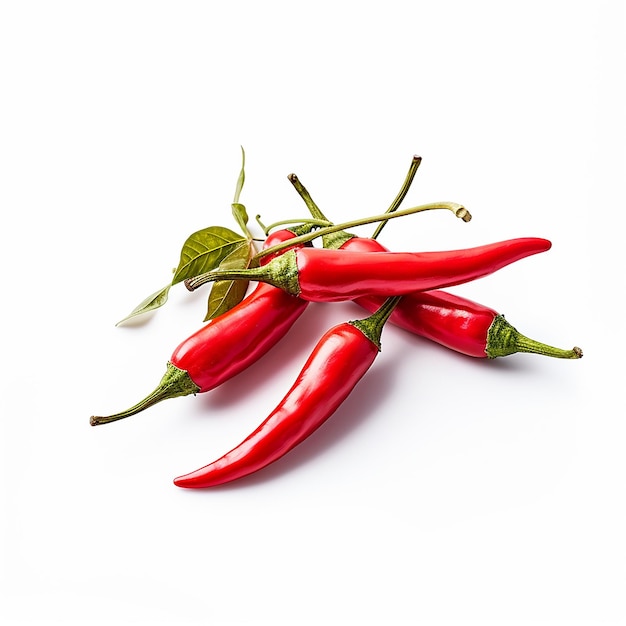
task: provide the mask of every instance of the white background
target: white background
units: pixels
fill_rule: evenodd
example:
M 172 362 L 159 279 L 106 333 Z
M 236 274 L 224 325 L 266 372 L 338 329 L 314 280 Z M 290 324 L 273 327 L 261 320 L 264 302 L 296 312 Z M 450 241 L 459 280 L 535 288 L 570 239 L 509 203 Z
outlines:
M 0 6 L 0 176 L 2 297 L 0 622 L 7 625 L 390 624 L 451 625 L 625 624 L 626 547 L 623 296 L 625 15 L 623 2 L 412 2 L 139 2 L 2 2 Z M 308 214 L 285 176 L 295 171 L 329 217 L 337 222 L 383 212 L 395 196 L 414 153 L 424 159 L 404 206 L 445 199 L 464 203 L 475 217 L 468 225 L 441 211 L 396 220 L 387 226 L 380 241 L 396 250 L 453 249 L 524 235 L 551 238 L 554 248 L 455 291 L 501 310 L 523 333 L 560 347 L 582 346 L 586 356 L 578 362 L 517 355 L 491 362 L 466 358 L 387 326 L 378 362 L 342 408 L 309 440 L 268 470 L 228 487 L 200 492 L 177 489 L 171 479 L 212 461 L 247 435 L 279 401 L 323 330 L 362 313 L 352 304 L 312 306 L 287 338 L 258 365 L 211 394 L 170 400 L 126 421 L 91 429 L 88 416 L 125 409 L 157 385 L 173 348 L 203 322 L 206 293 L 173 289 L 167 306 L 135 326 L 114 327 L 142 298 L 167 283 L 187 234 L 209 225 L 234 226 L 229 209 L 240 165 L 240 144 L 247 150 L 247 180 L 240 200 L 267 223 Z

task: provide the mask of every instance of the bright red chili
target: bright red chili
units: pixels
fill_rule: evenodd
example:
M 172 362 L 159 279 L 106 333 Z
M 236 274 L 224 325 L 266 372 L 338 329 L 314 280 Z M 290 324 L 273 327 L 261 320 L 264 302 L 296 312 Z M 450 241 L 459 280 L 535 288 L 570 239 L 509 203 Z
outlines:
M 390 323 L 463 354 L 480 358 L 497 358 L 520 352 L 531 353 L 557 358 L 574 359 L 581 358 L 583 354 L 581 349 L 577 347 L 567 350 L 550 346 L 524 336 L 494 309 L 453 294 L 438 290 L 423 292 L 414 292 L 403 297 L 390 318 Z M 355 301 L 368 311 L 376 310 L 384 299 L 376 296 L 365 296 Z
M 403 297 L 392 313 L 389 322 L 408 331 L 436 342 L 460 353 L 479 358 L 493 358 L 505 356 L 520 352 L 532 353 L 558 358 L 574 359 L 582 357 L 582 351 L 578 347 L 568 350 L 556 348 L 529 338 L 521 334 L 496 310 L 463 297 L 439 290 L 420 292 L 414 292 Z M 348 251 L 383 252 L 388 250 L 376 240 L 369 238 L 354 237 L 342 244 L 342 249 Z M 367 295 L 354 300 L 368 311 L 375 311 L 384 301 L 384 297 Z
M 319 341 L 288 393 L 262 424 L 241 443 L 223 456 L 204 467 L 175 479 L 174 483 L 179 487 L 192 488 L 203 488 L 215 486 L 241 478 L 259 470 L 280 458 L 309 436 L 331 416 L 351 392 L 373 363 L 380 349 L 380 337 L 383 326 L 398 299 L 392 297 L 375 313 L 367 319 L 340 324 L 328 331 Z
M 212 320 L 182 342 L 174 351 L 167 365 L 166 372 L 156 389 L 148 396 L 128 410 L 107 417 L 91 416 L 90 421 L 92 426 L 108 423 L 136 414 L 165 399 L 209 391 L 230 379 L 257 361 L 282 339 L 307 307 L 308 303 L 268 284 L 259 283 L 252 292 L 237 305 L 222 315 Z M 296 236 L 291 231 L 284 230 L 273 233 L 263 245 L 270 247 Z
M 349 251 L 348 243 L 339 250 L 303 248 L 287 251 L 262 267 L 243 271 L 221 271 L 209 272 L 186 282 L 188 289 L 193 290 L 206 282 L 225 279 L 246 279 L 267 282 L 305 300 L 327 302 L 350 300 L 367 295 L 391 296 L 402 295 L 416 291 L 430 290 L 460 284 L 488 275 L 520 259 L 548 250 L 552 246 L 548 240 L 539 238 L 519 238 L 462 250 L 408 253 L 404 252 L 385 252 Z

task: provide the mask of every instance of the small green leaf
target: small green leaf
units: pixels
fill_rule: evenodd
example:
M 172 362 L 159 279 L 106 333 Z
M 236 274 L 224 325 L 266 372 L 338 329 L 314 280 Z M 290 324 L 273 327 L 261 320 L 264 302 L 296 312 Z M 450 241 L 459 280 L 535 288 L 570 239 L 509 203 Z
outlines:
M 240 173 L 237 181 L 235 194 L 234 197 L 233 204 L 238 204 L 241 192 L 243 188 L 245 180 L 245 152 L 242 145 L 241 149 L 242 155 L 242 163 Z
M 233 281 L 219 281 L 214 283 L 212 287 L 209 299 L 207 312 L 204 321 L 208 321 L 218 317 L 225 313 L 241 302 L 244 298 L 246 294 L 248 286 L 248 281 L 239 280 Z
M 251 238 L 247 225 L 249 219 L 248 216 L 247 211 L 244 205 L 239 203 L 232 203 L 232 213 L 234 218 L 243 232 L 249 238 Z
M 214 269 L 237 248 L 243 245 L 248 246 L 247 239 L 225 227 L 209 227 L 191 234 L 185 242 L 181 251 L 180 261 L 172 280 L 172 286 L 184 280 Z
M 217 281 L 212 286 L 208 302 L 208 307 L 205 321 L 218 317 L 232 308 L 242 301 L 246 294 L 248 286 L 248 281 L 238 280 L 231 281 Z M 220 264 L 219 269 L 244 269 L 249 267 L 250 261 L 254 253 L 252 246 L 248 244 L 237 249 Z
M 154 310 L 162 306 L 167 302 L 169 291 L 171 284 L 168 285 L 147 297 L 136 307 L 131 312 L 131 313 L 117 323 L 116 326 L 119 326 L 128 320 L 137 316 Z

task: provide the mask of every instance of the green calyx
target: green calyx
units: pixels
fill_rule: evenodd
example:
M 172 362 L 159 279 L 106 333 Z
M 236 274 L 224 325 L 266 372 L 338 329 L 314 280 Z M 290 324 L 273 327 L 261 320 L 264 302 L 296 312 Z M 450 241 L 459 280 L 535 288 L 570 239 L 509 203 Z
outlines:
M 384 325 L 400 300 L 402 296 L 395 296 L 389 298 L 382 304 L 380 308 L 367 318 L 347 322 L 362 332 L 370 341 L 376 345 L 379 351 L 381 350 L 381 336 Z
M 489 358 L 496 358 L 521 352 L 537 354 L 554 358 L 571 359 L 580 359 L 583 355 L 582 351 L 578 346 L 568 350 L 553 347 L 526 337 L 504 319 L 504 315 L 496 315 L 488 331 L 486 353 Z
M 108 416 L 92 416 L 89 423 L 93 426 L 104 424 L 116 421 L 138 413 L 154 405 L 163 400 L 180 396 L 195 394 L 200 391 L 200 387 L 195 384 L 187 372 L 177 367 L 171 363 L 168 363 L 166 372 L 156 389 L 144 399 L 129 409 L 119 413 Z
M 294 296 L 299 296 L 301 290 L 300 289 L 296 252 L 294 249 L 287 251 L 273 259 L 266 265 L 259 268 L 259 276 L 255 279 L 265 282 L 281 289 Z
M 300 236 L 305 235 L 313 231 L 316 227 L 316 225 L 311 223 L 300 223 L 295 225 L 288 228 L 288 230 L 292 232 L 295 236 Z M 306 245 L 313 245 L 309 241 Z
M 239 270 L 220 270 L 210 271 L 185 281 L 186 289 L 192 291 L 207 283 L 222 280 L 244 280 L 264 282 L 279 288 L 294 296 L 298 296 L 300 292 L 296 254 L 295 250 L 288 250 L 265 265 L 258 267 Z
M 345 231 L 339 231 L 339 232 L 328 234 L 323 237 L 323 247 L 326 249 L 340 249 L 346 242 L 355 237 L 356 236 Z

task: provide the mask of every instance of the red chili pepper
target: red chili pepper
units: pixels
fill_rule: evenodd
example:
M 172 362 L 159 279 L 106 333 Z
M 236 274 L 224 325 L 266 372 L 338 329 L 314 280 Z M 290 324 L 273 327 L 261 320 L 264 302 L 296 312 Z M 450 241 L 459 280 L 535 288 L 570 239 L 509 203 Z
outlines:
M 108 423 L 136 414 L 165 399 L 209 391 L 230 379 L 257 361 L 273 347 L 288 331 L 305 310 L 308 303 L 268 284 L 259 283 L 253 291 L 237 305 L 222 315 L 212 320 L 182 342 L 174 351 L 168 363 L 166 372 L 156 389 L 144 399 L 126 411 L 105 417 L 91 416 L 90 421 L 92 426 Z M 296 236 L 290 230 L 274 232 L 266 241 L 265 246 L 275 245 Z
M 453 294 L 438 290 L 423 292 L 415 292 L 403 297 L 391 316 L 389 321 L 395 325 L 415 334 L 431 340 L 465 355 L 481 358 L 496 358 L 520 352 L 539 354 L 545 356 L 568 359 L 577 359 L 583 356 L 582 350 L 578 347 L 567 350 L 550 346 L 524 336 L 494 309 Z M 355 301 L 368 311 L 376 310 L 384 299 L 376 296 L 365 296 Z
M 552 246 L 548 240 L 539 238 L 519 238 L 461 250 L 411 253 L 403 252 L 349 252 L 344 245 L 341 250 L 302 248 L 285 252 L 263 267 L 241 271 L 214 271 L 186 281 L 188 289 L 193 290 L 206 282 L 225 279 L 239 279 L 256 280 L 269 283 L 305 300 L 329 302 L 350 300 L 367 295 L 393 296 L 461 284 L 490 274 L 520 259 L 548 250 Z
M 403 297 L 390 316 L 390 323 L 461 353 L 478 358 L 493 358 L 505 356 L 520 352 L 532 353 L 558 358 L 573 359 L 582 358 L 582 350 L 576 346 L 570 350 L 559 349 L 536 341 L 525 336 L 505 320 L 504 316 L 491 308 L 468 299 L 439 290 L 434 291 L 414 292 Z M 385 247 L 376 240 L 369 238 L 353 237 L 342 245 L 343 250 L 362 251 L 374 253 L 388 251 Z M 369 311 L 375 311 L 384 301 L 383 297 L 366 295 L 354 301 Z
M 215 461 L 204 467 L 174 480 L 176 486 L 188 488 L 203 488 L 215 486 L 241 478 L 259 470 L 280 458 L 309 436 L 331 416 L 351 392 L 373 363 L 380 349 L 380 336 L 385 322 L 399 298 L 391 298 L 375 313 L 366 319 L 340 324 L 328 331 L 319 341 L 290 390 L 266 420 L 240 444 Z

